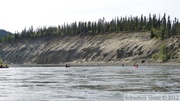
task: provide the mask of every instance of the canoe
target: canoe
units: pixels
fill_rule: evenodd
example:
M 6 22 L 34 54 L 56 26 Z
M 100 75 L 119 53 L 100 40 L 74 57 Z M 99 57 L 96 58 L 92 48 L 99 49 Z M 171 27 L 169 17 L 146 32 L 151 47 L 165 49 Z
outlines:
M 134 65 L 136 66 L 133 66 L 133 68 L 138 68 L 138 65 Z
M 7 66 L 2 66 L 1 64 L 0 68 L 10 68 L 6 65 Z

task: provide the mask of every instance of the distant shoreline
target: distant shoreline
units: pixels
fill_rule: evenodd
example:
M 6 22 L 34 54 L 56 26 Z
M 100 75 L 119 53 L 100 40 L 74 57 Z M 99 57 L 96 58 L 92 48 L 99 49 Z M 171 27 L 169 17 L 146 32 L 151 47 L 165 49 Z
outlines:
M 94 63 L 67 63 L 69 64 L 70 64 L 71 67 L 87 66 L 122 66 L 123 63 L 112 63 L 114 62 L 110 63 L 95 62 L 97 63 L 92 62 Z M 65 67 L 65 65 L 66 63 L 62 63 L 60 64 L 11 64 L 8 66 L 13 67 Z M 159 65 L 164 66 L 162 65 L 170 66 L 175 65 L 180 66 L 180 63 L 176 63 L 169 62 L 165 63 L 136 63 L 140 66 L 157 66 Z M 130 63 L 125 63 L 124 66 L 131 66 L 134 64 Z

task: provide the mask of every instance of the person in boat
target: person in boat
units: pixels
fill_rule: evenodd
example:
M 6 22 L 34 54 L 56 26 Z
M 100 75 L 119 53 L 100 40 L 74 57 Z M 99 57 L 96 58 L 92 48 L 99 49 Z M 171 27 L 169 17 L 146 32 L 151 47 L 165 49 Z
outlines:
M 70 64 L 66 64 L 65 66 L 66 68 L 70 67 Z
M 8 68 L 7 64 L 5 67 L 6 68 Z
M 0 64 L 0 68 L 8 68 L 8 66 L 6 64 L 5 66 L 1 65 Z
M 133 67 L 136 68 L 138 68 L 138 64 L 136 64 L 134 63 Z

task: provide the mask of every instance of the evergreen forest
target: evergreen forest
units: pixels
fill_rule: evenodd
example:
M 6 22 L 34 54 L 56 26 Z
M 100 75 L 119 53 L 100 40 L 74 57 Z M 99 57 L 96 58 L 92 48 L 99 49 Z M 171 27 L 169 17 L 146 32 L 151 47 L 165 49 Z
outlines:
M 17 32 L 13 34 L 9 34 L 5 36 L 0 37 L 0 42 L 13 41 L 19 40 L 27 38 L 47 37 L 52 36 L 57 36 L 78 35 L 91 35 L 102 34 L 115 33 L 124 32 L 125 35 L 128 31 L 128 33 L 135 32 L 147 31 L 151 33 L 151 38 L 155 38 L 163 40 L 172 36 L 180 35 L 180 24 L 177 18 L 174 18 L 174 20 L 171 20 L 170 16 L 166 16 L 165 12 L 164 15 L 162 17 L 159 15 L 158 14 L 158 18 L 156 14 L 151 15 L 150 13 L 148 17 L 141 15 L 140 17 L 136 16 L 132 16 L 128 17 L 127 16 L 123 17 L 116 17 L 114 18 L 110 21 L 105 21 L 105 17 L 101 18 L 97 21 L 92 22 L 92 21 L 83 22 L 83 21 L 71 23 L 72 24 L 67 24 L 56 26 L 43 27 L 34 29 L 33 27 L 27 28 L 29 29 L 25 28 L 20 32 Z

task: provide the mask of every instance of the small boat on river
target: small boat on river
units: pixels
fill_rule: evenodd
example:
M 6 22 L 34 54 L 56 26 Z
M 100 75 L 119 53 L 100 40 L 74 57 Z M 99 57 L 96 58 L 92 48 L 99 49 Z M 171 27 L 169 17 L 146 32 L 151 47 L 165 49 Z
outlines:
M 0 68 L 10 68 L 6 65 L 0 65 Z
M 134 63 L 133 68 L 138 68 L 139 67 L 138 64 Z
M 65 66 L 66 68 L 70 68 L 70 64 L 66 64 Z
M 136 66 L 133 66 L 133 68 L 138 68 L 138 65 L 134 65 Z

